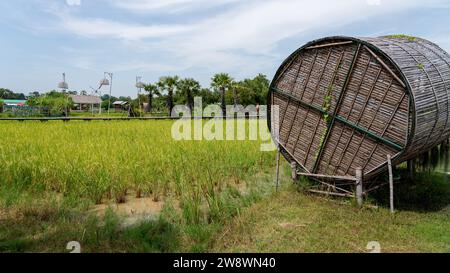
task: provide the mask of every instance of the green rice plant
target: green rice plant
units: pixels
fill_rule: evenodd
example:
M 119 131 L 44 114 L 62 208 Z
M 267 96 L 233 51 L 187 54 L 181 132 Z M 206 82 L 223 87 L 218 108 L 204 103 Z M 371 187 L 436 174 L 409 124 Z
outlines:
M 119 203 L 126 202 L 127 195 L 133 194 L 137 197 L 151 196 L 154 201 L 163 201 L 168 198 L 178 199 L 184 220 L 190 224 L 202 224 L 209 218 L 215 221 L 228 214 L 227 210 L 233 200 L 226 196 L 231 188 L 245 188 L 243 181 L 274 165 L 274 153 L 260 152 L 261 141 L 238 140 L 232 141 L 197 141 L 193 140 L 173 141 L 171 133 L 172 121 L 131 121 L 91 122 L 73 121 L 65 123 L 56 121 L 43 123 L 27 121 L 22 123 L 14 122 L 0 122 L 2 133 L 0 140 L 0 190 L 6 194 L 0 194 L 1 201 L 10 205 L 14 204 L 14 199 L 21 194 L 27 192 L 52 192 L 74 201 L 87 201 L 97 204 L 113 202 Z M 257 120 L 246 121 L 246 135 L 249 135 L 249 124 Z

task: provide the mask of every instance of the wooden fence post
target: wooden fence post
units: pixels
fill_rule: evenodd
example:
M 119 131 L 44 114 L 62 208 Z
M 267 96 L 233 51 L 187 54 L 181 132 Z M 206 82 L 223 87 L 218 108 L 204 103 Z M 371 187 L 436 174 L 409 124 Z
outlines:
M 357 203 L 359 207 L 362 207 L 363 203 L 363 175 L 362 168 L 357 168 L 356 171 L 356 197 Z
M 293 161 L 292 163 L 291 161 L 292 179 L 295 183 L 296 182 L 298 177 L 297 164 L 297 162 Z
M 387 155 L 388 167 L 389 175 L 389 179 L 390 197 L 390 209 L 391 213 L 394 213 L 394 193 L 393 176 L 393 172 L 392 167 L 391 156 L 389 155 Z
M 441 148 L 444 152 L 445 153 L 444 158 L 444 172 L 445 182 L 448 183 L 449 177 L 449 164 L 450 166 L 449 158 L 450 154 L 449 149 L 450 149 L 449 140 L 445 141 L 444 141 Z
M 276 170 L 276 190 L 278 193 L 279 183 L 279 177 L 280 161 L 280 156 L 281 150 L 280 152 L 280 147 L 281 146 L 277 145 L 277 157 L 276 161 L 277 159 Z

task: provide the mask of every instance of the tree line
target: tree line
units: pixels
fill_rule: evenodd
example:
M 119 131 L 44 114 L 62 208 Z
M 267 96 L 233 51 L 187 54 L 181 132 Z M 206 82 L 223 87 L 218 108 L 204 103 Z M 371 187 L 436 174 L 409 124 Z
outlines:
M 266 76 L 260 73 L 256 77 L 239 81 L 234 80 L 229 74 L 221 73 L 213 76 L 211 80 L 210 88 L 203 88 L 198 81 L 192 78 L 181 78 L 177 76 L 169 76 L 161 77 L 158 82 L 145 84 L 146 98 L 142 98 L 150 105 L 148 111 L 152 111 L 154 106 L 160 109 L 164 101 L 169 115 L 175 105 L 186 105 L 192 113 L 194 105 L 194 97 L 202 97 L 204 105 L 216 104 L 220 104 L 223 112 L 225 114 L 226 105 L 235 105 L 240 104 L 245 106 L 250 105 L 265 104 L 269 88 L 270 83 Z
M 140 94 L 135 100 L 130 97 L 110 97 L 106 94 L 101 97 L 102 101 L 102 108 L 107 109 L 109 102 L 113 103 L 116 101 L 127 101 L 132 109 L 136 111 L 141 111 L 144 102 L 148 105 L 145 109 L 146 112 L 164 112 L 171 113 L 175 105 L 185 105 L 192 111 L 194 104 L 194 97 L 202 97 L 204 105 L 219 104 L 225 114 L 226 105 L 252 105 L 265 104 L 269 88 L 270 83 L 265 75 L 259 74 L 253 78 L 250 78 L 238 81 L 226 73 L 220 73 L 213 76 L 209 87 L 202 87 L 198 81 L 192 78 L 182 78 L 178 76 L 165 76 L 160 78 L 157 82 L 144 84 L 144 94 Z M 28 106 L 35 106 L 44 107 L 54 112 L 63 111 L 68 108 L 73 104 L 71 100 L 67 99 L 67 95 L 74 94 L 87 95 L 88 91 L 69 91 L 64 93 L 53 90 L 47 93 L 31 92 L 27 98 L 24 94 L 18 94 L 6 89 L 0 89 L 0 99 L 28 99 Z

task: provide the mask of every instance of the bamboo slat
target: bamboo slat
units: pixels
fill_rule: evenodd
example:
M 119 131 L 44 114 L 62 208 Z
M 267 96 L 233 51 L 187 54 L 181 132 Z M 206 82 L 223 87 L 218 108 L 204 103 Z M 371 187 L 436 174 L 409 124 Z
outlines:
M 276 74 L 272 83 L 268 103 L 280 106 L 280 139 L 284 156 L 301 164 L 309 173 L 326 176 L 354 176 L 356 168 L 362 168 L 365 176 L 373 176 L 386 169 L 386 155 L 391 154 L 393 163 L 397 164 L 433 147 L 450 137 L 450 56 L 435 44 L 420 38 L 407 39 L 399 36 L 371 38 L 331 37 L 316 40 L 299 49 L 285 61 Z M 331 98 L 329 107 L 325 107 L 327 97 Z

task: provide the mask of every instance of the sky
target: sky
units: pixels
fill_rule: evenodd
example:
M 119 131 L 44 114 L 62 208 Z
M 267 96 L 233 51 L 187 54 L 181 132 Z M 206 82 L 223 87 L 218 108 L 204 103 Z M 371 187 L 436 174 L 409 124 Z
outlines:
M 327 36 L 341 35 L 356 36 L 378 36 L 390 34 L 406 34 L 429 39 L 450 53 L 450 0 L 296 0 L 75 0 L 17 0 L 0 2 L 0 88 L 8 88 L 16 92 L 48 91 L 56 88 L 65 71 L 70 90 L 84 90 L 91 91 L 90 87 L 97 87 L 105 71 L 113 73 L 113 96 L 136 96 L 135 78 L 141 75 L 144 82 L 156 82 L 161 76 L 172 75 L 196 78 L 204 87 L 209 87 L 211 77 L 216 73 L 228 73 L 238 80 L 255 76 L 259 73 L 266 74 L 271 79 L 283 60 L 308 41 Z

